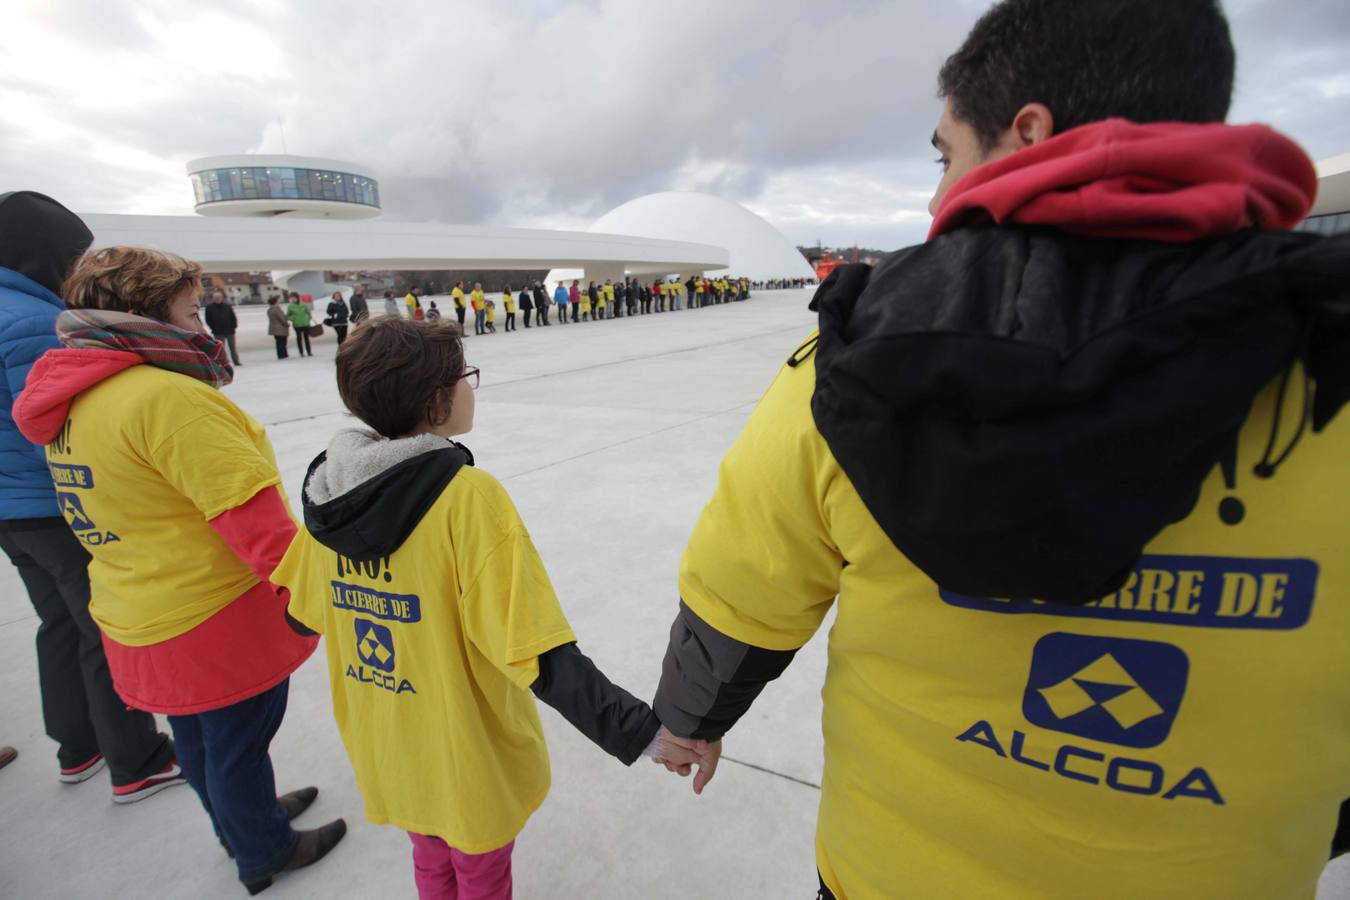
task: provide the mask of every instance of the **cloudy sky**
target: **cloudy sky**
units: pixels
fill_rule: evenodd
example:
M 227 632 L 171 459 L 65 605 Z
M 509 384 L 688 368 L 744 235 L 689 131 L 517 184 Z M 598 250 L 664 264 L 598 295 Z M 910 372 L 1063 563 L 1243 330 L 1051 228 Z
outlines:
M 928 223 L 926 203 L 939 174 L 928 141 L 941 106 L 934 96 L 936 69 L 990 2 L 747 0 L 499 0 L 495 2 L 310 0 L 5 0 L 0 59 L 0 189 L 29 188 L 51 194 L 78 211 L 192 214 L 192 196 L 183 163 L 200 155 L 286 151 L 358 161 L 376 170 L 387 219 L 548 227 L 583 227 L 614 206 L 650 191 L 701 189 L 744 203 L 799 243 L 896 247 L 922 239 Z M 1227 0 L 1240 65 L 1232 121 L 1266 121 L 1293 135 L 1316 160 L 1350 151 L 1350 4 L 1342 0 Z

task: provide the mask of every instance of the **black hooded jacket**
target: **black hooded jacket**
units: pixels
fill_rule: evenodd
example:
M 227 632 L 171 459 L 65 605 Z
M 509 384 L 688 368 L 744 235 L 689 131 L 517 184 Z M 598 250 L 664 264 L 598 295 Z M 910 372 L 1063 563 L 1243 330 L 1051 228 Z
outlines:
M 1315 387 L 1310 420 L 1320 431 L 1350 395 L 1350 239 L 1258 230 L 1187 244 L 1090 239 L 1045 229 L 989 227 L 964 229 L 893 255 L 874 271 L 864 266 L 841 267 L 821 286 L 812 304 L 821 318 L 812 409 L 817 427 L 873 516 L 899 550 L 946 590 L 977 596 L 1034 598 L 1063 603 L 1087 602 L 1119 589 L 1151 538 L 1192 512 L 1207 473 L 1235 452 L 1237 435 L 1258 392 L 1298 360 Z M 1261 467 L 1235 477 L 1272 477 L 1278 464 L 1273 445 Z
M 423 453 L 399 463 L 323 504 L 313 502 L 308 489 L 311 477 L 327 458 L 327 453 L 320 454 L 307 470 L 302 498 L 305 526 L 317 542 L 359 563 L 389 556 L 401 547 L 460 470 L 474 461 L 469 449 L 452 441 L 444 450 Z M 574 643 L 567 643 L 539 656 L 539 674 L 531 688 L 536 697 L 556 710 L 581 733 L 626 765 L 631 765 L 653 739 L 661 725 L 648 705 L 612 683 Z M 312 633 L 289 616 L 292 627 L 302 633 Z

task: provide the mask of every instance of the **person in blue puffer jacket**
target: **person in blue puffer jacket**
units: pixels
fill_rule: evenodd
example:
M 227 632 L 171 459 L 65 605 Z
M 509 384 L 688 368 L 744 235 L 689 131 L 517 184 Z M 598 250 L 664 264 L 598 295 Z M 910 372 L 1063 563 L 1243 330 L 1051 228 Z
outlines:
M 183 781 L 170 738 L 159 732 L 150 713 L 129 710 L 112 686 L 98 628 L 89 614 L 88 556 L 78 534 L 92 540 L 93 531 L 71 531 L 80 521 L 80 492 L 91 487 L 92 474 L 76 466 L 48 468 L 42 449 L 27 441 L 13 424 L 12 407 L 35 360 L 58 345 L 54 323 L 64 307 L 58 293 L 71 265 L 92 242 L 93 235 L 77 216 L 50 198 L 32 191 L 0 193 L 0 364 L 5 378 L 0 379 L 0 547 L 16 568 L 40 620 L 36 642 L 45 731 L 58 744 L 59 780 L 67 784 L 82 783 L 106 767 L 110 769 L 114 803 L 134 802 Z M 63 434 L 58 441 L 78 440 L 78 436 Z M 61 507 L 73 511 L 69 525 Z

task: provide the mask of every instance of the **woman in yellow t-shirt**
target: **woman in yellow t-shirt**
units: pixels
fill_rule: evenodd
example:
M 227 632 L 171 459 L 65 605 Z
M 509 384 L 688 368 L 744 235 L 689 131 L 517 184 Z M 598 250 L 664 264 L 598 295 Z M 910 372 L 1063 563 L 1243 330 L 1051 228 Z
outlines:
M 646 704 L 609 682 L 581 652 L 526 528 L 501 483 L 477 467 L 467 449 L 449 439 L 472 428 L 479 371 L 466 366 L 461 337 L 453 325 L 378 319 L 356 330 L 337 356 L 338 390 L 348 410 L 369 427 L 340 431 L 308 469 L 303 494 L 306 524 L 277 570 L 275 580 L 291 590 L 290 614 L 300 625 L 324 635 L 335 717 L 371 821 L 408 830 L 420 896 L 454 896 L 454 887 L 481 897 L 509 897 L 513 842 L 550 787 L 548 754 L 537 712 L 536 697 L 552 706 L 593 741 L 627 766 L 644 754 L 683 771 L 712 751 L 702 742 L 674 742 Z
M 171 254 L 137 247 L 113 247 L 87 252 L 64 285 L 66 308 L 56 322 L 61 346 L 35 363 L 13 417 L 28 439 L 47 446 L 48 467 L 59 477 L 62 513 L 90 554 L 90 614 L 99 626 L 114 687 L 130 707 L 169 716 L 178 760 L 132 790 L 142 796 L 186 780 L 198 795 L 249 893 L 262 891 L 278 873 L 320 860 L 346 833 L 342 819 L 298 834 L 289 824 L 318 794 L 312 786 L 278 798 L 268 749 L 285 713 L 290 676 L 315 650 L 316 640 L 296 635 L 285 623 L 285 596 L 268 580 L 297 530 L 281 488 L 277 463 L 263 428 L 217 390 L 233 379 L 223 345 L 204 332 L 197 312 L 201 267 Z M 222 464 L 202 464 L 204 448 Z

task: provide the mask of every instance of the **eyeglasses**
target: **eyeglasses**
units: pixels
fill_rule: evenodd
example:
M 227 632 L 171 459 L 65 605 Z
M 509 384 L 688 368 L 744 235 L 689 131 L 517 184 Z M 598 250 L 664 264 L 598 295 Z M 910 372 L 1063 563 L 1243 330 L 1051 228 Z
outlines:
M 477 390 L 480 383 L 480 369 L 476 367 L 467 367 L 463 373 L 454 381 L 458 382 L 461 378 L 467 380 L 472 390 Z

